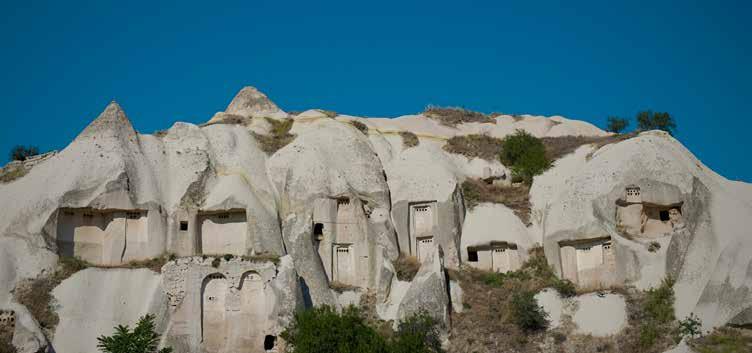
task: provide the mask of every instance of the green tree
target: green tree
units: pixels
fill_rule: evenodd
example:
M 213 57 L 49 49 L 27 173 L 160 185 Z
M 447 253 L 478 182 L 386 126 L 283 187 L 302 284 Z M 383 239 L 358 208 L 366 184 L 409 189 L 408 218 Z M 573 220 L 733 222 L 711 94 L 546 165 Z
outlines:
M 340 352 L 365 353 L 385 353 L 389 351 L 385 340 L 377 334 L 375 330 L 366 324 L 359 309 L 353 306 L 344 309 L 341 314 L 331 307 L 327 306 L 323 306 L 301 311 L 295 314 L 293 321 L 280 336 L 289 344 L 289 351 L 297 353 Z
M 38 148 L 34 146 L 30 146 L 26 147 L 26 146 L 17 145 L 11 149 L 10 155 L 10 159 L 16 161 L 23 161 L 32 156 L 39 154 Z
M 436 320 L 424 311 L 422 311 L 414 315 L 408 317 L 399 323 L 397 332 L 390 346 L 390 352 L 395 353 L 438 353 L 442 352 L 439 328 L 439 325 Z
M 620 133 L 624 130 L 626 129 L 629 124 L 629 121 L 625 119 L 614 116 L 609 116 L 607 120 L 607 131 L 616 133 Z
M 663 130 L 673 135 L 677 127 L 676 122 L 670 114 L 666 112 L 662 112 L 642 111 L 637 114 L 636 118 L 639 130 Z
M 154 315 L 148 314 L 140 318 L 135 328 L 132 331 L 128 326 L 118 325 L 115 329 L 115 333 L 111 336 L 101 336 L 97 338 L 98 342 L 97 347 L 104 353 L 171 353 L 173 348 L 167 347 L 158 350 L 160 335 L 155 332 Z
M 523 130 L 517 130 L 514 134 L 506 137 L 502 140 L 502 149 L 500 155 L 500 159 L 503 164 L 510 167 L 514 176 L 520 178 L 528 185 L 532 184 L 533 177 L 540 174 L 551 167 L 551 161 L 547 158 L 546 153 L 545 146 L 541 140 Z

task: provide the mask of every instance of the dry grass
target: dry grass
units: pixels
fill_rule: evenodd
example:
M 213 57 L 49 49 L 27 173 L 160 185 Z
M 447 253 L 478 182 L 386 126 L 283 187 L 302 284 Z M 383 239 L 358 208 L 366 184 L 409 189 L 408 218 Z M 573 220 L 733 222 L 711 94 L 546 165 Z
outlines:
M 28 169 L 22 164 L 16 165 L 8 165 L 0 170 L 0 183 L 9 183 L 18 179 L 24 176 L 28 173 Z
M 28 309 L 48 337 L 52 337 L 56 326 L 59 322 L 59 317 L 54 308 L 54 298 L 51 291 L 63 281 L 71 276 L 75 273 L 90 266 L 87 262 L 76 258 L 65 257 L 61 257 L 55 272 L 51 274 L 42 275 L 34 279 L 26 280 L 18 284 L 14 291 L 14 295 L 17 301 Z
M 403 147 L 408 148 L 414 147 L 419 145 L 419 141 L 418 137 L 414 133 L 407 131 L 401 131 L 399 134 L 402 139 Z
M 424 110 L 423 115 L 439 122 L 443 125 L 454 127 L 459 124 L 464 123 L 471 123 L 475 122 L 480 123 L 496 123 L 495 119 L 485 114 L 468 110 L 463 108 L 449 107 L 443 107 L 429 106 Z
M 713 353 L 717 352 L 730 353 L 745 353 L 752 352 L 752 330 L 739 328 L 726 327 L 722 327 L 716 329 L 708 335 L 688 341 L 689 345 L 699 353 Z
M 545 146 L 546 150 L 546 156 L 549 160 L 554 161 L 568 154 L 573 152 L 582 145 L 591 144 L 595 144 L 597 150 L 598 149 L 609 144 L 624 141 L 637 135 L 634 132 L 629 134 L 619 134 L 615 135 L 598 137 L 588 136 L 571 136 L 545 137 L 541 139 Z
M 339 115 L 338 114 L 337 112 L 328 110 L 321 109 L 317 109 L 318 111 L 322 113 L 329 118 L 334 118 Z
M 450 276 L 459 280 L 463 291 L 463 312 L 451 314 L 452 327 L 448 352 L 514 352 L 525 353 L 539 352 L 539 344 L 545 340 L 547 331 L 525 331 L 518 327 L 513 316 L 512 299 L 515 294 L 528 291 L 537 292 L 546 287 L 551 279 L 552 273 L 544 259 L 534 255 L 520 270 L 505 274 L 501 274 L 465 268 L 460 271 L 450 271 Z
M 502 140 L 497 138 L 491 137 L 486 135 L 472 134 L 471 135 L 457 136 L 450 138 L 444 146 L 443 149 L 450 153 L 460 154 L 470 158 L 479 158 L 491 161 L 497 159 L 502 148 Z
M 397 260 L 394 264 L 395 269 L 397 278 L 402 281 L 412 281 L 412 280 L 420 269 L 420 263 L 416 257 L 401 254 Z
M 155 258 L 145 260 L 133 261 L 121 266 L 115 266 L 111 268 L 125 268 L 132 269 L 143 268 L 147 268 L 156 273 L 160 273 L 163 266 L 168 262 L 176 259 L 176 256 L 173 254 L 164 254 L 160 256 Z
M 255 138 L 264 152 L 271 155 L 291 142 L 295 139 L 296 135 L 289 133 L 294 123 L 294 119 L 288 119 L 278 120 L 270 118 L 265 118 L 271 126 L 270 133 L 267 135 L 258 134 L 254 132 L 250 132 Z
M 529 198 L 529 187 L 524 185 L 518 186 L 500 186 L 486 183 L 477 179 L 466 179 L 461 186 L 466 207 L 471 210 L 480 203 L 488 202 L 493 203 L 501 203 L 513 210 L 516 215 L 520 218 L 524 225 L 528 225 L 530 221 L 531 204 Z
M 346 291 L 350 291 L 357 290 L 359 287 L 335 281 L 331 282 L 330 281 L 329 287 L 333 290 L 339 293 L 342 293 Z
M 276 265 L 278 265 L 281 258 L 277 255 L 266 253 L 262 254 L 251 255 L 241 256 L 242 260 L 246 261 L 255 262 L 271 262 Z
M 352 125 L 362 133 L 367 136 L 369 130 L 367 125 L 359 121 L 355 120 L 350 120 L 348 123 Z

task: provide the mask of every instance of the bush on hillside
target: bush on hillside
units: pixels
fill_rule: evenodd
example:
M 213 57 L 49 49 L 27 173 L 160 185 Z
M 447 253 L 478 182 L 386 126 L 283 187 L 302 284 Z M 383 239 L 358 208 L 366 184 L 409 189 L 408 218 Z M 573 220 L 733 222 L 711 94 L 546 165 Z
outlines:
M 406 148 L 414 147 L 419 145 L 419 141 L 418 137 L 414 133 L 407 131 L 401 131 L 399 134 L 402 139 L 403 145 Z
M 349 123 L 359 130 L 362 133 L 367 136 L 368 134 L 369 129 L 367 125 L 359 121 L 355 120 L 350 120 Z
M 607 125 L 606 130 L 610 132 L 619 133 L 626 129 L 629 124 L 629 120 L 610 115 L 607 119 Z
M 513 295 L 511 303 L 511 307 L 514 321 L 520 329 L 527 331 L 536 331 L 546 329 L 549 324 L 547 317 L 548 315 L 538 303 L 534 296 L 536 294 L 531 291 L 521 291 Z
M 160 336 L 156 331 L 154 320 L 156 316 L 148 314 L 139 319 L 138 323 L 132 330 L 127 326 L 119 325 L 115 327 L 115 333 L 111 336 L 101 336 L 97 338 L 98 342 L 97 348 L 104 353 L 168 353 L 172 352 L 172 347 L 166 347 L 159 350 Z
M 325 305 L 297 312 L 292 322 L 281 335 L 295 353 L 344 352 L 387 352 L 387 344 L 383 337 L 379 336 L 374 329 L 366 324 L 358 308 L 351 306 L 343 310 L 341 314 L 331 307 Z
M 380 334 L 371 326 L 367 322 L 361 309 L 353 306 L 343 309 L 340 314 L 333 308 L 325 305 L 297 312 L 291 324 L 282 332 L 281 337 L 288 343 L 290 352 L 300 353 L 339 352 L 386 353 L 437 353 L 442 352 L 439 331 L 439 323 L 423 311 L 406 318 L 399 323 L 397 332 L 392 333 L 391 340 Z
M 662 130 L 667 132 L 672 135 L 673 135 L 677 127 L 675 120 L 669 113 L 665 112 L 642 111 L 637 114 L 636 118 L 639 130 Z
M 24 161 L 30 157 L 34 156 L 39 154 L 39 149 L 34 146 L 27 146 L 17 145 L 12 148 L 10 154 L 10 159 L 14 161 Z
M 501 162 L 505 165 L 511 168 L 514 175 L 520 178 L 528 185 L 532 184 L 533 177 L 542 173 L 551 166 L 551 162 L 546 156 L 546 148 L 541 140 L 523 130 L 517 130 L 514 134 L 506 137 L 502 140 L 502 147 L 500 157 Z
M 434 353 L 443 352 L 442 348 L 438 322 L 424 311 L 422 311 L 414 315 L 408 317 L 399 323 L 397 332 L 391 342 L 389 351 L 393 353 L 413 353 L 417 352 Z
M 643 349 L 648 349 L 655 345 L 659 338 L 665 335 L 672 330 L 672 324 L 675 323 L 674 308 L 674 304 L 675 298 L 673 288 L 674 281 L 670 277 L 663 280 L 661 284 L 658 288 L 651 288 L 647 293 L 641 307 L 641 317 L 639 332 L 639 346 Z
M 271 128 L 269 134 L 259 134 L 254 132 L 250 132 L 255 138 L 262 150 L 268 154 L 272 154 L 287 145 L 295 139 L 296 135 L 289 133 L 294 123 L 294 119 L 285 119 L 279 120 L 266 117 L 266 121 L 270 124 Z

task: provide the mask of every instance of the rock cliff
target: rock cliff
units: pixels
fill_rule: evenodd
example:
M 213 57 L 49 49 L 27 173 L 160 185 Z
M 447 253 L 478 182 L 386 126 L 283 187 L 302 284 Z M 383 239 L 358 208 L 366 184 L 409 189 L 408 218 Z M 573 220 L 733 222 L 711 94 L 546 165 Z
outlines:
M 517 269 L 539 246 L 558 277 L 569 279 L 582 289 L 626 286 L 647 290 L 669 275 L 676 280 L 676 317 L 698 314 L 706 330 L 727 323 L 752 324 L 752 185 L 730 181 L 711 171 L 670 135 L 652 130 L 609 144 L 586 144 L 557 160 L 552 168 L 535 178 L 529 190 L 529 220 L 518 217 L 519 210 L 502 202 L 469 205 L 463 185 L 468 180 L 514 189 L 510 169 L 498 161 L 455 154 L 445 149 L 448 139 L 479 134 L 500 139 L 521 129 L 539 137 L 574 136 L 600 138 L 610 135 L 585 122 L 558 117 L 497 115 L 486 121 L 450 125 L 422 114 L 391 119 L 354 117 L 316 110 L 288 115 L 254 87 L 243 88 L 226 109 L 200 125 L 176 122 L 169 130 L 153 134 L 137 133 L 119 104 L 113 102 L 66 148 L 22 166 L 26 174 L 0 184 L 0 199 L 5 208 L 0 215 L 0 310 L 14 313 L 12 344 L 21 352 L 49 351 L 96 353 L 96 337 L 149 312 L 155 314 L 165 342 L 181 352 L 262 352 L 277 349 L 284 343 L 277 339 L 296 311 L 314 305 L 342 306 L 373 295 L 380 319 L 396 320 L 423 309 L 450 328 L 450 311 L 461 311 L 461 289 L 446 273 L 466 266 L 501 272 Z M 18 295 L 22 287 L 55 273 L 61 258 L 77 257 L 93 265 L 55 283 L 52 298 L 56 325 L 47 325 Z M 421 266 L 412 280 L 398 279 L 396 265 L 407 257 Z M 275 151 L 264 146 L 285 133 L 291 141 Z M 580 330 L 602 329 L 587 316 Z M 154 272 L 143 264 L 162 259 Z M 624 314 L 619 322 L 607 328 L 620 330 Z M 416 137 L 418 142 L 406 142 L 407 135 Z M 580 303 L 598 300 L 585 296 Z

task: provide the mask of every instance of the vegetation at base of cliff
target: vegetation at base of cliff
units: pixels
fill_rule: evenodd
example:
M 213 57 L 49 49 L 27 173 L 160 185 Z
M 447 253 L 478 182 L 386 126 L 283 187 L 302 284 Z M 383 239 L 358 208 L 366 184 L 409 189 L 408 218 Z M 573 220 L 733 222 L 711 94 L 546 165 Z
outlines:
M 401 253 L 397 260 L 394 264 L 394 268 L 396 273 L 397 278 L 402 281 L 412 281 L 415 276 L 420 268 L 420 263 L 416 257 L 402 254 Z
M 443 147 L 444 150 L 450 153 L 459 154 L 471 158 L 479 158 L 490 161 L 497 159 L 502 147 L 502 140 L 500 139 L 480 134 L 471 134 L 469 135 L 455 136 L 449 139 Z
M 0 339 L 0 353 L 17 353 L 17 351 L 15 347 L 10 340 Z
M 359 121 L 355 120 L 350 120 L 348 123 L 355 127 L 357 129 L 362 133 L 367 136 L 368 134 L 369 129 L 367 125 Z
M 34 318 L 38 321 L 48 338 L 53 336 L 55 328 L 59 322 L 59 317 L 54 308 L 54 298 L 52 294 L 53 289 L 63 281 L 77 272 L 91 266 L 88 262 L 72 257 L 60 257 L 58 265 L 54 273 L 50 274 L 44 274 L 34 279 L 27 280 L 19 284 L 15 290 L 14 294 L 17 301 L 28 309 Z
M 296 135 L 289 133 L 294 123 L 294 119 L 283 119 L 279 120 L 267 117 L 266 116 L 266 121 L 270 124 L 271 128 L 268 134 L 260 134 L 253 132 L 251 132 L 259 144 L 261 149 L 268 154 L 272 154 L 285 146 L 291 142 L 296 138 Z
M 510 305 L 513 319 L 515 324 L 522 330 L 531 331 L 544 330 L 549 326 L 548 315 L 538 303 L 535 297 L 535 292 L 531 291 L 521 291 L 513 294 Z
M 731 327 L 720 327 L 705 336 L 688 340 L 688 345 L 699 353 L 745 353 L 752 352 L 752 331 L 748 329 L 735 328 Z
M 160 336 L 156 331 L 156 327 L 154 322 L 155 316 L 150 314 L 141 317 L 135 327 L 131 329 L 126 325 L 119 325 L 114 328 L 114 333 L 110 336 L 101 335 L 97 339 L 98 342 L 97 347 L 102 353 L 170 353 L 174 350 L 170 347 L 158 348 L 160 341 Z
M 546 154 L 546 148 L 542 141 L 534 136 L 523 130 L 518 130 L 513 134 L 505 137 L 502 141 L 502 146 L 499 157 L 502 164 L 503 164 L 511 169 L 514 177 L 522 180 L 526 185 L 532 185 L 533 177 L 542 173 L 553 165 Z
M 297 312 L 292 322 L 280 336 L 288 343 L 287 352 L 296 353 L 342 352 L 405 353 L 435 353 L 442 352 L 439 334 L 439 324 L 427 314 L 422 312 L 409 317 L 399 323 L 397 331 L 389 333 L 381 333 L 368 324 L 361 309 L 353 306 L 344 309 L 339 313 L 331 307 L 325 305 L 320 307 L 312 308 Z
M 413 133 L 408 131 L 401 131 L 399 134 L 402 139 L 403 147 L 405 148 L 409 148 L 414 147 L 419 145 L 419 140 L 416 134 Z
M 177 259 L 176 255 L 170 253 L 166 253 L 162 255 L 154 258 L 143 260 L 135 260 L 128 263 L 122 266 L 113 266 L 119 268 L 128 268 L 132 269 L 143 268 L 147 268 L 156 273 L 160 273 L 163 266 L 168 262 Z
M 462 184 L 462 193 L 466 207 L 471 210 L 481 203 L 500 203 L 511 209 L 520 219 L 524 225 L 528 225 L 530 221 L 531 204 L 529 198 L 529 187 L 525 185 L 517 186 L 505 186 L 489 184 L 481 180 L 468 178 Z
M 485 114 L 468 110 L 463 108 L 451 107 L 444 107 L 430 106 L 430 105 L 424 110 L 423 115 L 429 118 L 437 121 L 443 125 L 451 127 L 454 127 L 459 124 L 464 123 L 496 123 L 495 119 Z

